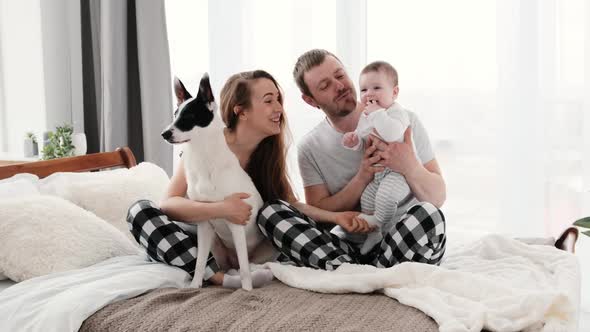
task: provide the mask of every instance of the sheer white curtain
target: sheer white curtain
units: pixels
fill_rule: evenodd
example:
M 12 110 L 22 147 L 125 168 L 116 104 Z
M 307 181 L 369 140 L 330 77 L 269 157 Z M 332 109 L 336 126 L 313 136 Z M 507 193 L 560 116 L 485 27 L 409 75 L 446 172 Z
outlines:
M 362 22 L 364 15 L 358 15 L 357 8 L 364 8 L 364 2 L 330 0 L 321 2 L 308 0 L 294 1 L 251 0 L 247 1 L 230 0 L 226 1 L 183 1 L 166 2 L 172 73 L 189 81 L 189 90 L 195 91 L 201 74 L 206 71 L 210 73 L 212 86 L 217 95 L 226 79 L 234 73 L 247 70 L 262 69 L 272 74 L 278 81 L 285 93 L 285 105 L 294 141 L 298 140 L 319 121 L 323 118 L 323 113 L 304 104 L 292 77 L 292 70 L 297 57 L 311 48 L 325 48 L 341 56 L 348 66 L 356 71 L 363 62 L 364 37 L 357 33 L 362 24 L 356 26 L 350 22 Z M 303 190 L 296 162 L 295 145 L 291 145 L 290 158 L 291 175 L 301 199 Z M 357 34 L 359 38 L 345 43 L 347 34 Z
M 297 57 L 305 51 L 316 47 L 330 50 L 342 59 L 355 83 L 362 65 L 377 59 L 389 61 L 398 69 L 400 77 L 400 102 L 417 113 L 427 128 L 447 183 L 448 195 L 443 209 L 447 217 L 451 241 L 458 240 L 459 234 L 498 232 L 516 236 L 553 236 L 579 216 L 590 215 L 590 30 L 590 3 L 583 0 L 490 0 L 406 1 L 398 0 L 294 1 L 251 0 L 207 1 L 201 0 L 196 11 L 167 19 L 170 27 L 177 24 L 179 30 L 191 30 L 191 36 L 171 45 L 175 35 L 170 35 L 172 63 L 188 54 L 195 55 L 182 66 L 187 73 L 209 71 L 217 94 L 228 75 L 245 70 L 264 69 L 274 75 L 285 90 L 286 108 L 294 140 L 298 140 L 323 118 L 323 112 L 305 105 L 293 81 L 291 72 Z M 584 274 L 590 273 L 588 263 L 589 239 L 581 238 L 578 251 Z M 291 172 L 298 192 L 303 195 L 293 147 L 291 151 Z M 182 2 L 170 1 L 167 6 L 183 10 Z M 585 298 L 585 309 L 590 311 L 590 302 Z M 184 54 L 176 53 L 177 46 Z M 590 293 L 586 284 L 584 293 Z
M 588 136 L 587 93 L 590 83 L 584 72 L 590 65 L 584 56 L 584 45 L 588 43 L 588 8 L 584 1 L 491 0 L 474 2 L 463 0 L 415 2 L 368 0 L 367 60 L 381 59 L 390 60 L 400 73 L 400 101 L 418 113 L 429 130 L 448 182 L 449 196 L 446 209 L 450 221 L 461 226 L 517 235 L 553 235 L 573 219 L 588 212 L 585 194 L 589 187 L 587 168 Z
M 368 0 L 367 17 L 367 60 L 384 59 L 396 66 L 400 75 L 400 102 L 416 112 L 423 120 L 432 140 L 447 183 L 448 193 L 444 208 L 452 241 L 455 234 L 469 232 L 498 232 L 518 236 L 554 236 L 577 218 L 590 214 L 590 107 L 590 3 L 582 0 L 487 0 L 474 2 L 468 0 L 430 1 Z M 588 259 L 589 239 L 582 237 L 578 252 L 584 275 L 589 273 Z M 587 312 L 590 308 L 589 298 L 584 300 Z M 589 293 L 587 281 L 583 293 Z
M 173 79 L 176 75 L 181 81 L 193 96 L 197 93 L 199 81 L 203 73 L 210 71 L 209 66 L 209 34 L 208 24 L 209 20 L 207 0 L 173 0 L 175 1 L 165 1 L 166 21 L 170 54 L 171 74 L 172 76 L 168 82 L 172 96 L 174 96 Z M 170 120 L 172 120 L 173 112 L 176 108 L 176 98 L 173 97 L 169 110 L 169 114 Z M 179 147 L 174 145 L 174 170 L 179 160 Z M 163 123 L 162 129 L 166 126 Z
M 369 61 L 381 59 L 391 62 L 400 72 L 400 102 L 416 112 L 426 125 L 448 183 L 449 197 L 444 209 L 454 226 L 484 231 L 533 236 L 553 235 L 573 219 L 588 212 L 588 167 L 588 120 L 583 111 L 588 108 L 588 68 L 585 64 L 584 48 L 588 43 L 588 7 L 583 0 L 562 1 L 558 0 L 486 0 L 475 2 L 464 0 L 407 2 L 399 0 L 334 1 L 274 1 L 270 0 L 188 1 L 166 2 L 173 73 L 195 86 L 202 72 L 209 71 L 214 89 L 218 92 L 229 75 L 242 70 L 265 69 L 274 75 L 285 90 L 287 110 L 295 142 L 323 118 L 323 113 L 303 103 L 291 75 L 293 64 L 301 53 L 315 47 L 328 49 L 341 57 L 356 84 L 361 67 Z

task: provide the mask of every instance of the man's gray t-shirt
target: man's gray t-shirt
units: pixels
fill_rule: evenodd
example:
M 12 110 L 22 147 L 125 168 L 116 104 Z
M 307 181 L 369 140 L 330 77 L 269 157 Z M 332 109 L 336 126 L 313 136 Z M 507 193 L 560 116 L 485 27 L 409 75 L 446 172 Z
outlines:
M 341 143 L 343 134 L 335 130 L 325 118 L 298 143 L 298 163 L 304 187 L 325 184 L 331 195 L 338 193 L 358 173 L 364 152 L 363 150 L 355 151 L 344 148 Z M 427 133 L 417 116 L 413 112 L 408 111 L 413 139 L 419 160 L 424 164 L 434 159 L 434 153 Z M 396 217 L 406 212 L 408 208 L 417 203 L 417 199 L 413 198 L 402 206 L 398 207 Z

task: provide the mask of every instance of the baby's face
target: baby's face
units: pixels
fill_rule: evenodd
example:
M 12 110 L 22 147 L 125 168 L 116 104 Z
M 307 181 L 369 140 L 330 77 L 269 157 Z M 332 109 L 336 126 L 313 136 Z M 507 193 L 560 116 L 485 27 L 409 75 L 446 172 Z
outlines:
M 361 102 L 366 106 L 373 103 L 377 103 L 382 108 L 388 108 L 393 104 L 397 97 L 398 91 L 397 87 L 393 85 L 392 79 L 386 74 L 380 71 L 378 72 L 373 71 L 362 74 L 360 77 L 360 92 Z

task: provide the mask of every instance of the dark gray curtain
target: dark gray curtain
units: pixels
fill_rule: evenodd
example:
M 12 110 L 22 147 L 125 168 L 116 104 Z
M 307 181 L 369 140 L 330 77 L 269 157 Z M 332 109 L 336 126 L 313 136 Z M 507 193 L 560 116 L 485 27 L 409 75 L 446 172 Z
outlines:
M 160 138 L 160 132 L 170 121 L 169 115 L 172 107 L 170 83 L 170 67 L 163 1 L 81 0 L 81 20 L 84 104 L 84 126 L 88 142 L 88 153 L 103 151 L 111 151 L 120 146 L 130 146 L 138 161 L 150 161 L 162 167 L 171 175 L 172 169 L 172 148 Z
M 95 62 L 95 54 L 98 47 L 98 20 L 92 20 L 91 11 L 91 1 L 81 0 L 81 36 L 82 40 L 83 84 L 84 125 L 87 139 L 87 153 L 96 153 L 101 151 L 100 144 L 100 133 L 99 129 L 102 118 L 99 109 L 97 94 L 98 85 L 96 83 L 96 79 L 100 76 L 99 63 Z M 94 5 L 98 2 L 92 2 Z M 96 57 L 100 57 L 97 53 Z

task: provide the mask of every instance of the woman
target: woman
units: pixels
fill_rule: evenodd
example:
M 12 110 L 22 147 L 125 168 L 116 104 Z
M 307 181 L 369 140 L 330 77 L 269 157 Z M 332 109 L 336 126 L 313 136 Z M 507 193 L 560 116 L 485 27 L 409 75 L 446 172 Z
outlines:
M 220 114 L 226 126 L 224 133 L 228 146 L 238 159 L 241 165 L 251 177 L 264 201 L 273 202 L 280 200 L 291 203 L 315 219 L 341 224 L 352 223 L 358 212 L 344 212 L 334 213 L 321 210 L 296 202 L 287 174 L 286 165 L 287 137 L 287 123 L 283 108 L 283 97 L 278 84 L 271 75 L 263 71 L 257 70 L 234 75 L 228 79 L 221 92 Z M 137 202 L 131 207 L 127 218 L 131 231 L 138 243 L 145 247 L 151 259 L 182 268 L 192 275 L 195 268 L 197 245 L 196 228 L 192 224 L 217 218 L 222 218 L 236 224 L 242 224 L 249 219 L 252 208 L 241 199 L 248 197 L 243 193 L 236 193 L 219 202 L 197 202 L 185 198 L 187 185 L 182 158 L 168 186 L 167 193 L 159 208 L 153 203 L 145 200 Z M 215 259 L 210 254 L 204 279 L 216 285 L 237 288 L 241 287 L 239 276 L 230 276 L 221 271 Z M 253 287 L 259 287 L 270 281 L 268 275 L 269 271 L 253 271 Z M 363 221 L 354 221 L 358 231 L 369 231 L 369 226 Z M 145 226 L 154 229 L 148 237 L 142 230 Z M 180 103 L 184 97 L 181 93 L 178 97 Z M 174 222 L 170 220 L 181 220 L 185 222 Z

